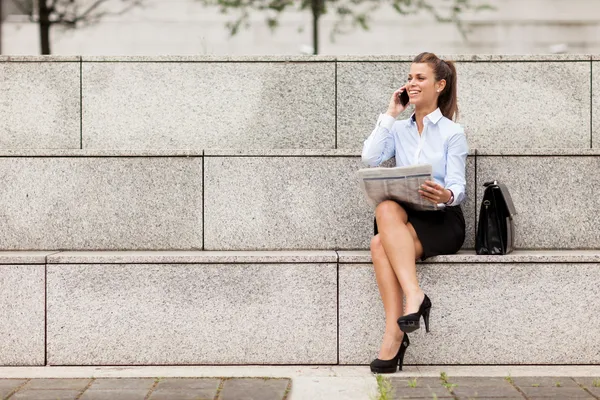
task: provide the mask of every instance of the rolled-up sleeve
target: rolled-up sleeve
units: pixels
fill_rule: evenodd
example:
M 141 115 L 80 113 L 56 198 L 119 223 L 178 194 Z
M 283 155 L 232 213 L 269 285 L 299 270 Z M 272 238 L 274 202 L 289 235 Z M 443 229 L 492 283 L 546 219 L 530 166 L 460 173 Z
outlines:
M 450 137 L 448 141 L 447 160 L 445 182 L 445 188 L 451 190 L 454 195 L 454 199 L 450 206 L 455 206 L 460 204 L 465 200 L 466 184 L 466 161 L 469 149 L 464 130 L 461 130 Z
M 395 154 L 393 133 L 393 126 L 396 119 L 386 114 L 381 114 L 379 117 L 375 128 L 370 135 L 364 142 L 362 154 L 362 162 L 370 166 L 377 166 L 389 159 Z

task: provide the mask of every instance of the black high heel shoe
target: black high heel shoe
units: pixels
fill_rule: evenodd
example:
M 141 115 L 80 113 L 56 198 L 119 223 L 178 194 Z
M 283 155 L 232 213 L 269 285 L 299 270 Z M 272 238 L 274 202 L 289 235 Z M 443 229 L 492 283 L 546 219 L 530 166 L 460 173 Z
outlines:
M 409 340 L 408 335 L 405 333 L 400 347 L 396 356 L 389 360 L 381 360 L 377 358 L 370 363 L 370 368 L 372 373 L 392 373 L 396 372 L 396 366 L 398 366 L 398 370 L 402 371 L 404 357 L 406 350 L 410 343 Z
M 429 331 L 429 318 L 430 310 L 432 305 L 430 300 L 426 294 L 419 308 L 418 312 L 409 314 L 401 317 L 397 320 L 400 330 L 406 333 L 410 333 L 420 328 L 420 319 L 423 315 L 427 334 Z

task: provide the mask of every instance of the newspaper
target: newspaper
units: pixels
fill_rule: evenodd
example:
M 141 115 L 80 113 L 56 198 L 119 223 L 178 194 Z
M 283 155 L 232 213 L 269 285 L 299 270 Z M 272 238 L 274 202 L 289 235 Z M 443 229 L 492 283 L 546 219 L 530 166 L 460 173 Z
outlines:
M 437 210 L 441 207 L 421 197 L 418 191 L 421 185 L 427 180 L 432 180 L 432 165 L 428 164 L 411 166 L 388 168 L 384 167 L 368 168 L 360 169 L 358 173 L 361 187 L 367 198 L 367 200 L 371 206 L 375 207 L 380 203 L 385 200 L 391 199 L 407 205 L 418 210 Z

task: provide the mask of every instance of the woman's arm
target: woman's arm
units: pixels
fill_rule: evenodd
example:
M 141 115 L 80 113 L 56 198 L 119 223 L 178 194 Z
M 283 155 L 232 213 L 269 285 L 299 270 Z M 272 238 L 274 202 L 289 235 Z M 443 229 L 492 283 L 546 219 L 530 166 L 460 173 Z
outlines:
M 445 184 L 445 188 L 453 192 L 454 200 L 448 205 L 455 206 L 460 204 L 465 200 L 466 180 L 465 176 L 466 172 L 466 163 L 467 155 L 469 150 L 464 130 L 461 130 L 450 137 L 448 145 Z
M 396 119 L 389 115 L 385 114 L 381 114 L 379 117 L 375 128 L 370 135 L 364 142 L 362 154 L 362 162 L 370 166 L 377 166 L 389 159 L 395 154 L 393 134 L 393 125 Z

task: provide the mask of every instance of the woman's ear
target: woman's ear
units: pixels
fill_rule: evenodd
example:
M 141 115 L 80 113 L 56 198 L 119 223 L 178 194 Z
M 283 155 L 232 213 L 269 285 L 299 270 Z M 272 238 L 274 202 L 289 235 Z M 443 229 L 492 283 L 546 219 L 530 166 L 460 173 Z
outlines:
M 441 93 L 444 89 L 446 85 L 446 82 L 444 78 L 436 83 L 436 92 Z

